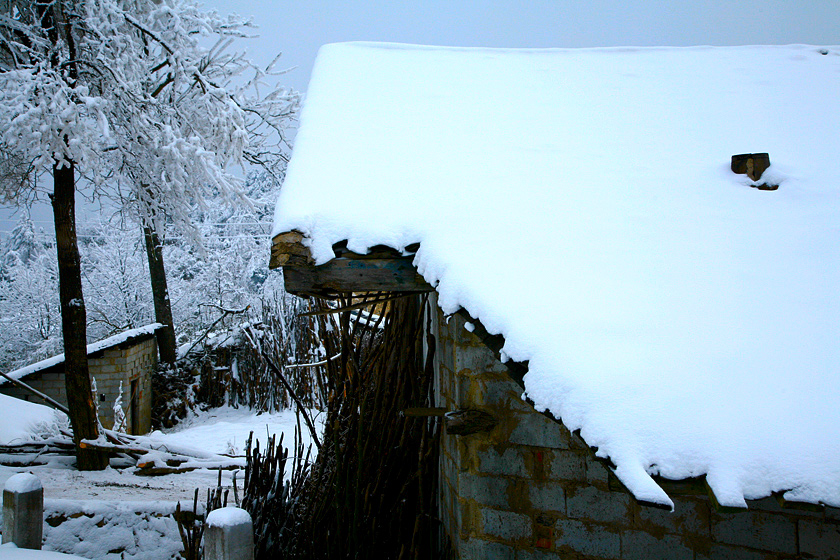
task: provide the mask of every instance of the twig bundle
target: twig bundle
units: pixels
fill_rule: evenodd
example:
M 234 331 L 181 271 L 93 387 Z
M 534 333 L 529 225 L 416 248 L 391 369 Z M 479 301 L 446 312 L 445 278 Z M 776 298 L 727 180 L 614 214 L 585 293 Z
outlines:
M 382 295 L 370 294 L 362 298 L 341 298 L 337 309 L 322 302 L 318 317 L 319 336 L 327 357 L 340 356 L 317 365 L 324 368 L 323 393 L 326 397 L 327 417 L 319 453 L 310 471 L 300 466 L 290 485 L 280 485 L 282 467 L 288 459 L 288 451 L 276 451 L 271 441 L 265 455 L 250 455 L 244 503 L 251 513 L 257 527 L 257 559 L 282 558 L 321 559 L 346 558 L 409 559 L 430 558 L 437 554 L 436 483 L 439 419 L 431 417 L 411 417 L 400 414 L 406 408 L 430 406 L 434 341 L 424 339 L 423 311 L 427 300 L 412 296 L 384 301 Z M 352 313 L 366 304 L 374 304 L 369 313 Z M 296 460 L 300 460 L 304 450 L 296 443 Z

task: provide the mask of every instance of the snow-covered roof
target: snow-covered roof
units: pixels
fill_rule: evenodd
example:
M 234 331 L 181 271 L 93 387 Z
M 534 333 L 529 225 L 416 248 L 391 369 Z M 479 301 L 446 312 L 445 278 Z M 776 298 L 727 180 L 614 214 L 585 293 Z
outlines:
M 103 350 L 128 342 L 129 340 L 150 335 L 163 326 L 161 323 L 153 323 L 142 327 L 131 329 L 115 335 L 87 345 L 87 354 L 90 355 Z M 13 379 L 21 379 L 27 376 L 61 364 L 65 361 L 64 353 L 57 355 L 26 366 L 6 374 Z M 0 385 L 9 382 L 6 378 L 0 377 Z
M 840 49 L 809 46 L 500 50 L 352 43 L 323 46 L 315 65 L 288 174 L 277 205 L 274 234 L 296 229 L 304 232 L 318 264 L 333 258 L 332 244 L 347 238 L 350 251 L 361 252 L 379 243 L 399 249 L 420 241 L 414 261 L 420 273 L 437 289 L 442 310 L 452 313 L 462 306 L 492 333 L 505 335 L 504 355 L 529 364 L 525 390 L 539 409 L 548 409 L 616 465 L 616 474 L 641 500 L 672 504 L 649 474 L 675 479 L 704 475 L 722 506 L 742 506 L 749 499 L 784 490 L 786 499 L 840 505 L 840 108 Z M 767 152 L 772 163 L 762 179 L 780 185 L 776 192 L 758 191 L 748 177 L 729 170 L 732 154 Z

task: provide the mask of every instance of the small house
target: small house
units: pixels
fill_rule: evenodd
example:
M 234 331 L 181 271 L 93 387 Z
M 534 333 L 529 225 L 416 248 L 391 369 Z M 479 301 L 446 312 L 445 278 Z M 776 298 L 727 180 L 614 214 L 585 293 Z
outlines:
M 127 331 L 87 345 L 88 364 L 91 377 L 96 382 L 96 389 L 99 418 L 105 428 L 111 429 L 115 423 L 114 402 L 122 395 L 122 405 L 125 415 L 127 432 L 133 434 L 143 434 L 151 431 L 151 414 L 152 400 L 151 379 L 158 362 L 157 343 L 154 333 L 161 325 L 154 324 Z M 25 384 L 66 406 L 67 402 L 64 374 L 64 355 L 60 354 L 9 373 L 8 376 Z M 16 385 L 4 378 L 0 378 L 0 393 L 25 400 L 40 402 L 40 398 L 24 388 Z
M 322 297 L 358 292 L 431 293 L 430 328 L 435 338 L 436 406 L 476 418 L 472 429 L 443 432 L 439 465 L 439 517 L 454 556 L 462 558 L 757 558 L 840 558 L 840 108 L 840 49 L 809 46 L 508 50 L 351 43 L 324 46 L 318 55 L 275 219 L 272 267 L 282 267 L 288 291 Z

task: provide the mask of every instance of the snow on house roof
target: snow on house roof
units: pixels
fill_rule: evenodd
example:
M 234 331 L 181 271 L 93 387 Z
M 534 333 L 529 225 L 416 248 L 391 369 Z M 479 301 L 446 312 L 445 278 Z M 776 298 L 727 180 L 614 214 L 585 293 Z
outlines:
M 164 325 L 158 323 L 154 323 L 139 328 L 131 329 L 115 335 L 87 345 L 87 354 L 89 355 L 119 345 L 132 339 L 152 334 Z M 65 360 L 64 353 L 57 355 L 26 366 L 8 373 L 8 377 L 18 380 L 37 372 L 62 364 Z M 6 378 L 0 377 L 0 385 L 9 382 Z
M 840 505 L 840 159 L 837 134 L 840 129 L 840 49 L 796 46 L 530 50 L 494 50 L 351 43 L 323 46 L 314 69 L 287 178 L 276 208 L 274 234 L 296 229 L 305 233 L 318 264 L 332 259 L 331 245 L 347 238 L 350 251 L 361 252 L 379 243 L 400 249 L 420 241 L 414 264 L 439 293 L 439 304 L 448 314 L 462 307 L 505 340 L 504 355 L 530 364 L 524 387 L 539 409 L 548 409 L 616 465 L 616 474 L 640 500 L 672 504 L 649 474 L 675 479 L 704 475 L 722 505 L 743 506 L 745 500 L 783 491 L 786 499 Z M 759 191 L 748 177 L 729 170 L 732 154 L 768 152 L 772 164 L 761 179 L 781 186 L 776 192 Z

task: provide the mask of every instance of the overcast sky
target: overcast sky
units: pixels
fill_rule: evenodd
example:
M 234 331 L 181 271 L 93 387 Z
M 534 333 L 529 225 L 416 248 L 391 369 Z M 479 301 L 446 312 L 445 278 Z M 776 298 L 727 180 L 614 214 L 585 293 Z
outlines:
M 840 0 L 666 0 L 610 1 L 603 0 L 431 1 L 226 0 L 205 1 L 204 5 L 225 14 L 232 13 L 254 18 L 261 38 L 247 42 L 254 60 L 265 64 L 278 52 L 283 52 L 280 66 L 297 68 L 287 75 L 286 84 L 304 92 L 318 48 L 325 43 L 360 40 L 458 46 L 503 47 L 540 47 L 660 46 L 771 44 L 808 43 L 818 45 L 840 45 Z
M 305 92 L 318 48 L 325 43 L 360 40 L 458 46 L 541 48 L 559 47 L 728 45 L 805 43 L 819 45 L 840 45 L 840 0 L 649 0 L 627 1 L 587 0 L 554 0 L 483 1 L 471 0 L 386 1 L 290 0 L 204 0 L 204 6 L 224 14 L 233 13 L 253 18 L 259 38 L 243 42 L 255 62 L 265 65 L 278 53 L 283 52 L 278 68 L 294 68 L 283 78 L 283 84 Z M 40 227 L 51 229 L 51 210 L 43 204 L 33 215 Z M 0 235 L 13 227 L 16 217 L 9 220 L 11 212 L 0 208 Z M 91 208 L 79 201 L 81 209 Z

